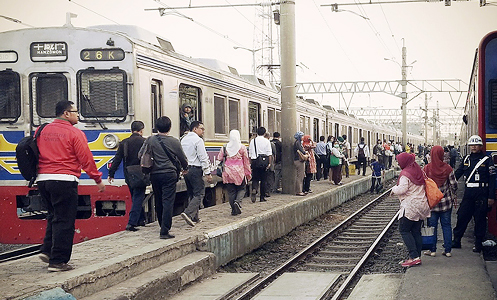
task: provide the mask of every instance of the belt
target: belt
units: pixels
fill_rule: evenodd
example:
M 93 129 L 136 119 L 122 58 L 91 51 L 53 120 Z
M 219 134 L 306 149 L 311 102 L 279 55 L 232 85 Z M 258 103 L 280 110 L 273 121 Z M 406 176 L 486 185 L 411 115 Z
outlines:
M 471 188 L 486 187 L 488 187 L 488 183 L 468 183 L 467 182 L 466 187 Z
M 189 165 L 188 164 L 188 168 L 203 168 L 201 166 Z

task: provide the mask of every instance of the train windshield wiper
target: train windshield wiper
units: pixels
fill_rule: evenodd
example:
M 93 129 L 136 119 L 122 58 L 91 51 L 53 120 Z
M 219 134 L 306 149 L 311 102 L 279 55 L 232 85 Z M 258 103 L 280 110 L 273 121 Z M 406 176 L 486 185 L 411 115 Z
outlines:
M 97 122 L 101 127 L 101 128 L 105 130 L 108 129 L 97 116 L 97 114 L 96 110 L 93 105 L 88 96 L 87 96 L 83 93 L 81 93 L 82 97 L 88 104 L 94 114 L 94 117 Z

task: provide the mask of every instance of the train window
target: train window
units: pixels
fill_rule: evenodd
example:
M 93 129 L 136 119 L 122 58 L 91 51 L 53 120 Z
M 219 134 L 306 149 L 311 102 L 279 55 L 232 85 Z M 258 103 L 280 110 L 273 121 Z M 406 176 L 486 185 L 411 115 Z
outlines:
M 19 73 L 8 70 L 4 71 L 0 71 L 0 121 L 16 122 L 20 115 L 21 104 L 20 87 L 20 78 Z
M 156 133 L 157 132 L 156 125 L 156 120 L 160 117 L 162 116 L 162 97 L 161 90 L 162 82 L 157 80 L 152 80 L 151 87 L 151 94 L 152 116 L 152 132 Z
M 316 118 L 314 118 L 313 121 L 313 141 L 317 142 L 318 140 L 319 142 L 319 120 Z
M 240 130 L 239 119 L 239 100 L 237 99 L 229 99 L 229 130 Z
M 30 75 L 30 80 L 31 98 L 32 106 L 36 111 L 39 117 L 44 118 L 55 118 L 55 105 L 60 101 L 68 99 L 68 84 L 66 76 L 61 73 L 34 73 Z
M 127 114 L 127 100 L 126 75 L 125 71 L 116 68 L 108 70 L 96 70 L 91 68 L 86 70 L 82 70 L 77 73 L 78 92 L 78 96 L 80 107 L 80 114 L 83 122 L 85 118 L 125 118 Z
M 282 133 L 281 132 L 281 111 L 276 111 L 276 118 L 275 131 Z
M 340 133 L 339 128 L 340 130 L 340 125 L 337 123 L 335 123 L 335 127 L 334 136 L 337 137 L 338 137 L 338 136 Z
M 215 133 L 218 134 L 226 134 L 226 128 L 225 123 L 226 117 L 226 108 L 225 110 L 226 102 L 226 97 L 217 95 L 214 95 L 214 109 L 216 113 L 215 120 L 214 119 L 215 125 Z
M 260 104 L 258 103 L 253 102 L 249 101 L 248 107 L 249 111 L 249 134 L 248 138 L 250 139 L 252 135 L 257 135 L 257 130 L 260 125 Z
M 489 125 L 492 125 L 493 128 L 497 127 L 497 80 L 495 79 L 489 81 L 489 94 L 490 112 Z
M 179 96 L 180 108 L 184 104 L 188 104 L 191 106 L 194 119 L 197 120 L 202 121 L 201 114 L 201 92 L 200 88 L 192 86 L 185 84 L 179 84 Z
M 300 116 L 300 120 L 299 118 L 300 122 L 299 131 L 303 132 L 305 135 L 305 118 L 304 116 Z
M 275 130 L 275 117 L 276 117 L 275 113 L 275 109 L 273 108 L 268 108 L 268 131 L 271 135 Z

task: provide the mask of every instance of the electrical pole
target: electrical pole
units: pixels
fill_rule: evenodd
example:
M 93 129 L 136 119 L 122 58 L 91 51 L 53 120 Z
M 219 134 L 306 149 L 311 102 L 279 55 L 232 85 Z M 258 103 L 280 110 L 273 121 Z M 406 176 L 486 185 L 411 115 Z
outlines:
M 425 94 L 425 115 L 424 119 L 425 123 L 425 146 L 428 145 L 428 96 L 429 95 Z
M 280 5 L 281 13 L 280 20 L 281 77 L 281 94 L 282 114 L 281 127 L 282 131 L 281 135 L 282 139 L 282 192 L 286 194 L 294 194 L 302 191 L 296 191 L 294 186 L 295 178 L 294 155 L 293 151 L 294 135 L 297 130 L 296 91 L 296 64 L 295 19 L 295 1 L 282 1 Z
M 405 42 L 403 39 L 402 56 L 402 67 L 401 65 L 402 79 L 401 84 L 402 88 L 402 92 L 401 96 L 402 102 L 402 143 L 404 146 L 407 145 L 407 106 L 407 72 L 406 53 L 407 51 L 405 46 Z

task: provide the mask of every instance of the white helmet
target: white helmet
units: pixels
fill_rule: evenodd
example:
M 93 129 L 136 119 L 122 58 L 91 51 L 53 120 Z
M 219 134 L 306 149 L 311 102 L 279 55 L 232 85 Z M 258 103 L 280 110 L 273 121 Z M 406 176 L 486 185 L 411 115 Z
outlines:
M 468 145 L 483 145 L 482 139 L 481 137 L 477 135 L 474 135 L 470 137 L 468 141 Z

